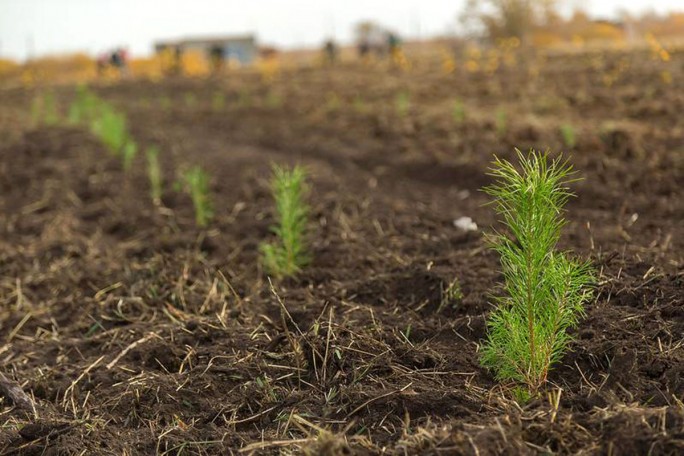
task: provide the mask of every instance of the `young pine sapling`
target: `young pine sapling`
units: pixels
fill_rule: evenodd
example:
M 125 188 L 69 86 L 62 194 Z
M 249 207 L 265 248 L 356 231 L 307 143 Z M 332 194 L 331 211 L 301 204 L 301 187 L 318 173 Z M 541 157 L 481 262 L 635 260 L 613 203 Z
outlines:
M 32 119 L 34 124 L 38 124 L 42 123 L 46 125 L 56 125 L 59 121 L 59 114 L 55 97 L 52 92 L 48 92 L 34 98 L 32 105 Z
M 151 146 L 146 151 L 146 155 L 148 166 L 148 176 L 150 184 L 150 192 L 153 202 L 157 205 L 161 204 L 163 181 L 162 173 L 159 158 L 159 149 L 155 146 Z
M 410 106 L 410 94 L 406 91 L 402 91 L 397 94 L 396 99 L 396 110 L 397 114 L 401 117 L 405 117 L 409 114 Z
M 502 233 L 497 232 L 492 236 L 493 248 L 499 253 L 504 279 L 505 295 L 496 299 L 497 306 L 488 320 L 488 338 L 482 350 L 482 364 L 494 371 L 498 380 L 523 384 L 532 395 L 545 383 L 549 370 L 566 352 L 571 338 L 567 331 L 576 326 L 584 313 L 583 306 L 592 296 L 593 272 L 588 262 L 572 259 L 568 253 L 554 250 L 563 226 L 563 207 L 571 195 L 567 186 L 571 182 L 572 170 L 567 161 L 549 160 L 547 155 L 532 151 L 526 158 L 518 150 L 521 172 L 512 164 L 497 158 L 491 171 L 497 182 L 484 190 L 494 198 L 493 204 L 508 232 Z
M 105 145 L 114 155 L 119 155 L 128 141 L 128 135 L 125 115 L 116 111 L 112 106 L 106 104 L 101 107 L 101 111 L 98 118 L 94 119 L 91 126 L 93 132 Z
M 305 238 L 309 212 L 308 206 L 304 200 L 307 190 L 306 181 L 306 174 L 303 168 L 295 166 L 291 171 L 274 165 L 271 187 L 276 204 L 276 218 L 277 224 L 272 227 L 272 231 L 276 234 L 277 240 L 272 243 L 265 243 L 261 245 L 261 249 L 264 266 L 268 273 L 278 278 L 294 276 L 309 262 L 310 258 Z
M 441 299 L 440 304 L 437 310 L 438 314 L 445 308 L 449 305 L 453 306 L 455 308 L 462 300 L 464 296 L 459 279 L 457 277 L 450 281 L 446 286 L 442 285 L 441 294 Z
M 68 115 L 68 122 L 73 125 L 83 124 L 86 121 L 90 121 L 95 117 L 98 107 L 100 101 L 95 94 L 89 91 L 86 85 L 81 84 L 77 87 L 75 100 L 70 104 Z
M 464 103 L 460 100 L 456 100 L 453 105 L 452 113 L 452 117 L 455 124 L 460 125 L 465 121 L 466 116 L 466 112 Z
M 339 96 L 335 92 L 330 92 L 327 97 L 325 107 L 326 112 L 330 113 L 337 112 L 340 110 L 342 104 Z
M 269 91 L 266 97 L 265 102 L 266 107 L 270 109 L 276 109 L 282 106 L 282 98 L 279 94 L 272 90 L 270 91 Z
M 184 99 L 186 107 L 191 108 L 196 106 L 197 104 L 197 98 L 195 94 L 191 92 L 186 92 L 184 95 Z
M 495 117 L 495 127 L 497 136 L 502 137 L 505 135 L 508 129 L 507 120 L 507 114 L 505 108 L 500 107 L 496 110 Z
M 195 211 L 195 217 L 197 225 L 201 227 L 206 227 L 213 216 L 213 210 L 209 194 L 209 176 L 198 166 L 194 166 L 186 171 L 183 175 L 183 182 L 186 191 L 191 197 Z
M 122 150 L 122 159 L 123 167 L 124 171 L 128 172 L 132 165 L 134 159 L 138 151 L 138 147 L 136 142 L 132 140 L 127 140 Z
M 220 91 L 216 91 L 213 96 L 212 99 L 212 107 L 213 111 L 219 112 L 223 110 L 224 110 L 226 103 L 226 98 L 224 93 Z
M 162 111 L 169 111 L 171 108 L 173 104 L 171 99 L 167 96 L 162 96 L 157 100 L 159 101 L 159 105 Z
M 44 109 L 45 107 L 44 116 L 44 121 L 46 125 L 56 125 L 59 121 L 59 114 L 55 97 L 52 92 L 48 92 L 44 98 Z
M 573 149 L 576 144 L 576 135 L 575 130 L 572 125 L 566 123 L 566 124 L 561 125 L 560 130 L 563 141 L 566 147 Z
M 360 114 L 364 114 L 368 112 L 368 106 L 367 104 L 361 96 L 362 95 L 357 95 L 354 99 L 352 105 L 353 108 L 356 113 Z

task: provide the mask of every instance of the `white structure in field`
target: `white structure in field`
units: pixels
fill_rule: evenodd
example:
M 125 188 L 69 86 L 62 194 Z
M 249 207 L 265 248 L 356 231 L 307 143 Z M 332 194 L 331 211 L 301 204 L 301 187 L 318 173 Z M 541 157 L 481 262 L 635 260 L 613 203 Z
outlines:
M 238 36 L 215 37 L 201 38 L 190 38 L 178 40 L 162 41 L 155 43 L 155 52 L 160 53 L 170 49 L 177 53 L 194 52 L 198 51 L 206 54 L 207 58 L 214 58 L 219 57 L 226 62 L 237 63 L 241 65 L 248 65 L 254 62 L 258 55 L 258 49 L 255 35 L 240 35 Z

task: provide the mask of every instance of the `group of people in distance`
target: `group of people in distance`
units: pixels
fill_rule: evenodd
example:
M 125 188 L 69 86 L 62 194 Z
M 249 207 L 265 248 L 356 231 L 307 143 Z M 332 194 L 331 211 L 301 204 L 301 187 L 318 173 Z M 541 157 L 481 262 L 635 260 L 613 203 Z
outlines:
M 383 32 L 381 33 L 370 33 L 365 35 L 358 40 L 357 51 L 359 58 L 365 61 L 373 55 L 380 58 L 389 57 L 391 61 L 396 61 L 401 54 L 401 39 L 394 32 Z M 98 76 L 102 76 L 110 69 L 114 69 L 122 77 L 128 75 L 129 55 L 126 49 L 120 47 L 100 54 L 96 60 Z M 335 40 L 329 39 L 323 45 L 323 55 L 325 63 L 329 65 L 335 64 L 339 58 L 339 48 Z M 224 61 L 225 57 L 222 48 L 214 45 L 208 52 L 208 57 L 214 72 L 219 73 L 224 67 Z M 181 73 L 182 50 L 178 45 L 174 50 L 173 67 L 174 73 Z
M 368 34 L 360 38 L 357 44 L 357 53 L 360 59 L 366 60 L 373 55 L 380 58 L 389 57 L 392 61 L 396 61 L 398 56 L 401 52 L 401 40 L 399 36 L 392 32 L 384 32 L 380 34 Z M 326 63 L 333 64 L 338 60 L 339 52 L 338 46 L 334 40 L 330 39 L 325 42 L 323 49 L 324 59 Z
M 128 60 L 129 58 L 127 50 L 123 48 L 118 48 L 114 50 L 102 53 L 98 57 L 96 62 L 98 75 L 100 76 L 104 75 L 109 68 L 113 68 L 119 72 L 120 76 L 125 76 L 128 72 Z

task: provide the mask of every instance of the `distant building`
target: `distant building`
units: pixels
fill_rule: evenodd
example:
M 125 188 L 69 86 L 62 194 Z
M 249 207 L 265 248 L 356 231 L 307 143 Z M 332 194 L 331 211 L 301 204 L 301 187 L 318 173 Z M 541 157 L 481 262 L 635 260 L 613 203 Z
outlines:
M 249 65 L 258 57 L 258 49 L 255 35 L 241 35 L 239 36 L 233 36 L 202 38 L 193 38 L 177 40 L 160 41 L 155 43 L 155 52 L 160 53 L 169 50 L 180 53 L 191 52 L 202 52 L 208 57 L 221 56 L 225 61 L 232 62 L 237 62 L 243 65 Z

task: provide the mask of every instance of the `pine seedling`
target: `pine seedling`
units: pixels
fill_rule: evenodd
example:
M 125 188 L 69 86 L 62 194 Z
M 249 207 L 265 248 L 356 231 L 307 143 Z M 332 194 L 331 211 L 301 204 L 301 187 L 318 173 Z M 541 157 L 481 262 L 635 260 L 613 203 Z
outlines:
M 265 102 L 266 106 L 270 109 L 276 109 L 282 106 L 282 97 L 272 90 L 267 93 Z
M 437 312 L 441 312 L 447 305 L 451 304 L 455 308 L 457 305 L 464 297 L 459 279 L 455 277 L 446 287 L 442 284 L 441 295 L 441 300 Z
M 359 95 L 358 95 L 354 98 L 352 106 L 355 112 L 359 114 L 363 114 L 367 112 L 368 111 L 368 107 L 366 103 L 363 98 Z
M 405 117 L 408 115 L 410 107 L 410 97 L 408 92 L 404 91 L 398 93 L 396 99 L 396 108 L 397 114 L 401 117 Z
M 568 124 L 563 124 L 560 128 L 561 135 L 563 139 L 565 146 L 571 149 L 575 148 L 576 142 L 576 135 L 575 130 L 572 125 Z
M 138 147 L 136 142 L 132 140 L 128 140 L 125 144 L 122 150 L 122 156 L 123 168 L 127 173 L 130 169 L 134 159 L 138 151 Z
M 146 155 L 148 166 L 148 176 L 150 184 L 150 193 L 154 204 L 159 205 L 161 201 L 163 182 L 161 167 L 159 160 L 159 149 L 155 146 L 151 146 L 146 151 Z
M 43 98 L 39 96 L 34 96 L 31 105 L 31 117 L 33 125 L 37 125 L 41 123 L 43 108 Z
M 186 107 L 191 108 L 197 105 L 197 99 L 194 93 L 190 92 L 186 92 L 184 96 L 185 103 Z
M 213 215 L 213 211 L 209 193 L 209 178 L 205 171 L 199 166 L 194 166 L 186 171 L 182 176 L 186 191 L 191 197 L 195 211 L 195 219 L 198 226 L 203 227 L 207 226 Z
M 498 181 L 484 190 L 494 198 L 493 204 L 507 229 L 507 233 L 495 232 L 491 239 L 493 247 L 499 254 L 504 278 L 504 296 L 496 298 L 497 306 L 488 319 L 488 338 L 483 347 L 481 360 L 483 365 L 493 370 L 498 381 L 511 381 L 525 386 L 532 396 L 545 382 L 550 368 L 562 358 L 571 340 L 568 330 L 575 327 L 584 313 L 583 306 L 592 296 L 590 285 L 594 282 L 593 272 L 588 262 L 571 259 L 568 253 L 554 250 L 563 226 L 563 207 L 571 195 L 567 185 L 573 181 L 571 165 L 559 159 L 549 161 L 548 155 L 533 151 L 526 157 L 517 150 L 521 171 L 508 162 L 496 158 L 490 174 Z
M 458 125 L 462 124 L 465 120 L 466 116 L 466 112 L 464 103 L 460 100 L 455 100 L 452 111 L 452 117 L 455 124 Z
M 90 91 L 85 88 L 82 95 L 82 99 L 78 102 L 82 104 L 84 120 L 87 121 L 92 121 L 98 114 L 102 108 L 104 102 L 100 99 L 94 93 Z
M 168 111 L 171 109 L 172 105 L 172 100 L 167 96 L 162 96 L 159 98 L 159 102 L 160 108 L 164 111 Z
M 99 117 L 94 120 L 91 126 L 93 132 L 105 145 L 113 154 L 117 155 L 121 153 L 128 140 L 126 121 L 125 115 L 117 112 L 109 105 L 102 105 Z
M 226 98 L 224 93 L 219 91 L 216 91 L 213 96 L 212 99 L 212 107 L 213 111 L 219 112 L 223 110 L 225 108 L 226 102 Z
M 43 103 L 44 111 L 44 121 L 46 125 L 56 125 L 59 121 L 59 115 L 56 100 L 54 95 L 52 92 L 48 92 L 48 93 L 44 95 L 44 105 Z
M 46 125 L 54 125 L 58 123 L 59 119 L 59 114 L 57 110 L 55 98 L 53 93 L 48 92 L 36 97 L 33 100 L 31 110 L 33 124 L 37 125 L 42 123 Z
M 276 205 L 276 218 L 277 224 L 271 228 L 277 237 L 275 242 L 262 244 L 260 248 L 264 266 L 267 272 L 278 279 L 293 276 L 302 270 L 310 260 L 305 238 L 308 219 L 309 209 L 304 200 L 307 190 L 306 181 L 306 174 L 303 168 L 296 166 L 291 170 L 274 166 L 271 188 Z
M 82 110 L 77 101 L 73 101 L 69 108 L 68 115 L 67 119 L 69 124 L 73 125 L 77 125 L 82 122 L 83 116 Z
M 331 113 L 339 111 L 341 107 L 341 101 L 339 97 L 336 93 L 329 93 L 326 102 L 325 106 L 327 113 Z
M 85 120 L 91 118 L 95 110 L 96 97 L 88 91 L 87 86 L 82 84 L 77 87 L 75 100 L 70 105 L 68 113 L 68 122 L 73 125 L 81 124 Z
M 253 106 L 252 105 L 252 96 L 250 92 L 247 88 L 243 88 L 239 90 L 238 98 L 238 102 L 237 104 L 241 107 L 245 108 Z
M 506 111 L 502 108 L 497 108 L 495 116 L 495 124 L 496 132 L 499 137 L 503 137 L 507 131 L 507 116 Z

